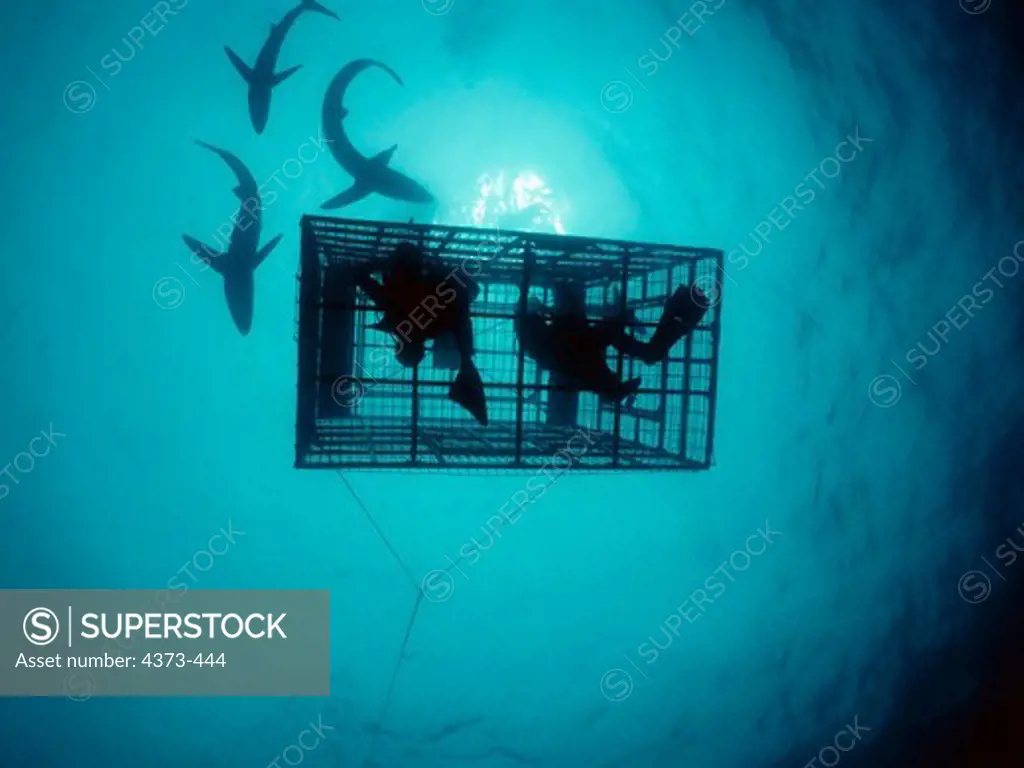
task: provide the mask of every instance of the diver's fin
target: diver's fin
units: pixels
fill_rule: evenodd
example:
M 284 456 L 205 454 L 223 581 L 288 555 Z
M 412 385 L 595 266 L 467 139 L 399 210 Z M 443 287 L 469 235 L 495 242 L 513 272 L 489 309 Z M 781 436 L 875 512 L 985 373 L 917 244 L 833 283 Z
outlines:
M 649 364 L 661 362 L 667 356 L 674 345 L 697 327 L 711 303 L 697 285 L 679 287 L 667 301 L 663 314 L 650 340 L 646 343 L 649 351 L 643 360 Z
M 278 244 L 284 235 L 278 235 L 266 243 L 255 255 L 253 266 L 253 270 L 259 267 L 262 263 Z
M 372 163 L 384 167 L 388 165 L 399 145 L 395 144 L 390 148 L 379 153 L 369 160 Z
M 315 0 L 302 0 L 303 10 L 317 12 L 335 19 L 339 19 L 338 15 Z
M 239 73 L 247 83 L 251 83 L 253 78 L 253 70 L 234 52 L 225 45 L 224 49 L 231 62 Z
M 206 262 L 218 273 L 223 274 L 223 263 L 222 259 L 224 254 L 188 235 L 182 235 L 182 240 L 191 251 L 199 258 Z
M 321 210 L 330 210 L 344 207 L 360 200 L 369 195 L 373 190 L 369 185 L 357 179 L 350 188 L 330 199 L 321 205 Z
M 483 426 L 487 426 L 489 422 L 488 418 L 485 393 L 482 379 L 479 372 L 473 364 L 469 363 L 460 370 L 449 389 L 449 399 L 463 407 Z
M 302 68 L 301 64 L 274 74 L 271 83 L 271 87 L 274 87 L 278 85 L 297 71 Z

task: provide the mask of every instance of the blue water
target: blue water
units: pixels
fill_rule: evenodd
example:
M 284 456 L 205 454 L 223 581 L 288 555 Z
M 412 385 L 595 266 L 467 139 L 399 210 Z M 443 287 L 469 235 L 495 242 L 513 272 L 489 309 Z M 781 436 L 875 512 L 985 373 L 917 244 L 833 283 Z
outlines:
M 287 1 L 168 0 L 162 23 L 147 2 L 37 3 L 5 7 L 3 107 L 5 263 L 0 320 L 4 348 L 2 458 L 13 463 L 42 431 L 53 438 L 0 479 L 0 584 L 7 588 L 164 588 L 175 578 L 195 589 L 315 588 L 332 590 L 331 699 L 9 699 L 0 704 L 0 766 L 264 766 L 303 763 L 313 766 L 798 766 L 840 744 L 846 766 L 958 705 L 980 685 L 976 636 L 993 620 L 1021 571 L 1006 544 L 1024 545 L 1019 486 L 1006 478 L 1019 451 L 1019 290 L 1024 231 L 1014 197 L 1022 176 L 986 48 L 1002 9 L 974 0 L 913 14 L 889 3 L 749 3 L 741 0 L 643 3 L 324 0 L 343 20 L 303 14 L 285 41 L 278 68 L 304 66 L 275 90 L 267 130 L 256 136 L 248 119 L 245 85 L 222 51 L 228 44 L 250 65 Z M 566 475 L 454 576 L 443 594 L 420 592 L 422 577 L 454 560 L 523 482 L 522 477 L 296 472 L 294 458 L 298 220 L 351 182 L 318 143 L 322 91 L 345 62 L 378 58 L 403 76 L 402 88 L 377 71 L 361 75 L 348 96 L 350 135 L 368 156 L 398 143 L 393 165 L 431 188 L 436 207 L 369 198 L 343 211 L 350 217 L 466 224 L 483 174 L 540 174 L 565 231 L 576 234 L 720 248 L 728 252 L 714 469 L 700 474 Z M 228 317 L 219 276 L 190 262 L 182 232 L 209 242 L 239 207 L 230 170 L 194 139 L 230 149 L 279 195 L 265 212 L 263 240 L 285 238 L 257 272 L 253 331 L 242 337 Z

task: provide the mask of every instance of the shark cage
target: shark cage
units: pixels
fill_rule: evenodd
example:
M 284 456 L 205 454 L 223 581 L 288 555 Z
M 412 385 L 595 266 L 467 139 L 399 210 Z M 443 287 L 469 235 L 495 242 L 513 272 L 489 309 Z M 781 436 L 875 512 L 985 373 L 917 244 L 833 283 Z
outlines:
M 300 468 L 435 470 L 529 470 L 549 466 L 559 452 L 583 470 L 702 470 L 712 465 L 721 308 L 722 251 L 478 228 L 305 216 L 301 222 L 301 259 L 298 277 L 298 376 L 295 467 Z M 447 396 L 458 362 L 438 339 L 418 364 L 407 368 L 396 360 L 393 336 L 377 327 L 378 309 L 356 284 L 358 271 L 382 270 L 398 243 L 412 243 L 456 281 L 462 274 L 479 288 L 470 305 L 475 362 L 480 372 L 490 418 L 485 427 Z M 530 298 L 553 313 L 585 312 L 588 320 L 628 316 L 634 336 L 654 327 L 674 290 L 700 284 L 708 307 L 699 324 L 656 363 L 643 363 L 609 346 L 603 353 L 608 367 L 621 378 L 642 377 L 638 390 L 612 403 L 541 368 L 524 350 L 516 334 L 516 318 L 524 316 Z

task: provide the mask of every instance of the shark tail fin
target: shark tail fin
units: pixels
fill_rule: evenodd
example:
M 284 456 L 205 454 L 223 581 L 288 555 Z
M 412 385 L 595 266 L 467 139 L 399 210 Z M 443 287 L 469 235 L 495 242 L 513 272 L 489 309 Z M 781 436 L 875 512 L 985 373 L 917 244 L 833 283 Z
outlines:
M 253 76 L 253 70 L 233 51 L 226 45 L 224 49 L 231 62 L 239 73 L 247 83 L 251 83 Z
M 356 202 L 368 196 L 373 190 L 370 186 L 357 179 L 351 187 L 325 202 L 321 206 L 321 210 L 331 210 L 341 208 Z
M 182 240 L 195 256 L 205 262 L 219 274 L 223 274 L 224 265 L 222 259 L 224 254 L 209 246 L 187 235 L 182 235 Z
M 254 270 L 259 267 L 262 263 L 278 244 L 284 235 L 279 235 L 266 243 L 257 253 L 254 260 L 253 269 Z
M 271 86 L 273 87 L 278 85 L 303 67 L 301 65 L 297 65 L 278 73 L 274 74 Z
M 302 0 L 302 5 L 304 10 L 320 13 L 335 19 L 339 19 L 338 15 L 315 0 Z

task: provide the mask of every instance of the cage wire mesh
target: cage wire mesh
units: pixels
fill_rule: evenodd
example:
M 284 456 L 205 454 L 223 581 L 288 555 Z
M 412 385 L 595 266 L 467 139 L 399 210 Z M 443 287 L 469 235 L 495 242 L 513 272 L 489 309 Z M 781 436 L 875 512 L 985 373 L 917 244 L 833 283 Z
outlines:
M 298 283 L 299 366 L 295 465 L 300 468 L 437 470 L 479 472 L 542 469 L 558 454 L 569 454 L 576 470 L 701 470 L 712 463 L 723 266 L 720 250 L 431 224 L 406 224 L 308 216 L 302 220 L 301 261 Z M 453 285 L 470 278 L 482 289 L 471 305 L 476 363 L 483 377 L 491 423 L 484 428 L 447 397 L 455 372 L 436 346 L 415 369 L 395 361 L 390 335 L 372 327 L 379 312 L 354 285 L 357 268 L 385 266 L 390 253 L 401 242 L 413 242 L 445 266 Z M 671 292 L 693 283 L 703 288 L 710 306 L 698 327 L 673 348 L 666 360 L 650 366 L 609 347 L 608 366 L 625 378 L 642 377 L 640 390 L 624 402 L 601 402 L 596 394 L 573 391 L 522 353 L 513 324 L 530 295 L 556 311 L 572 303 L 593 319 L 629 312 L 639 332 L 655 328 Z

